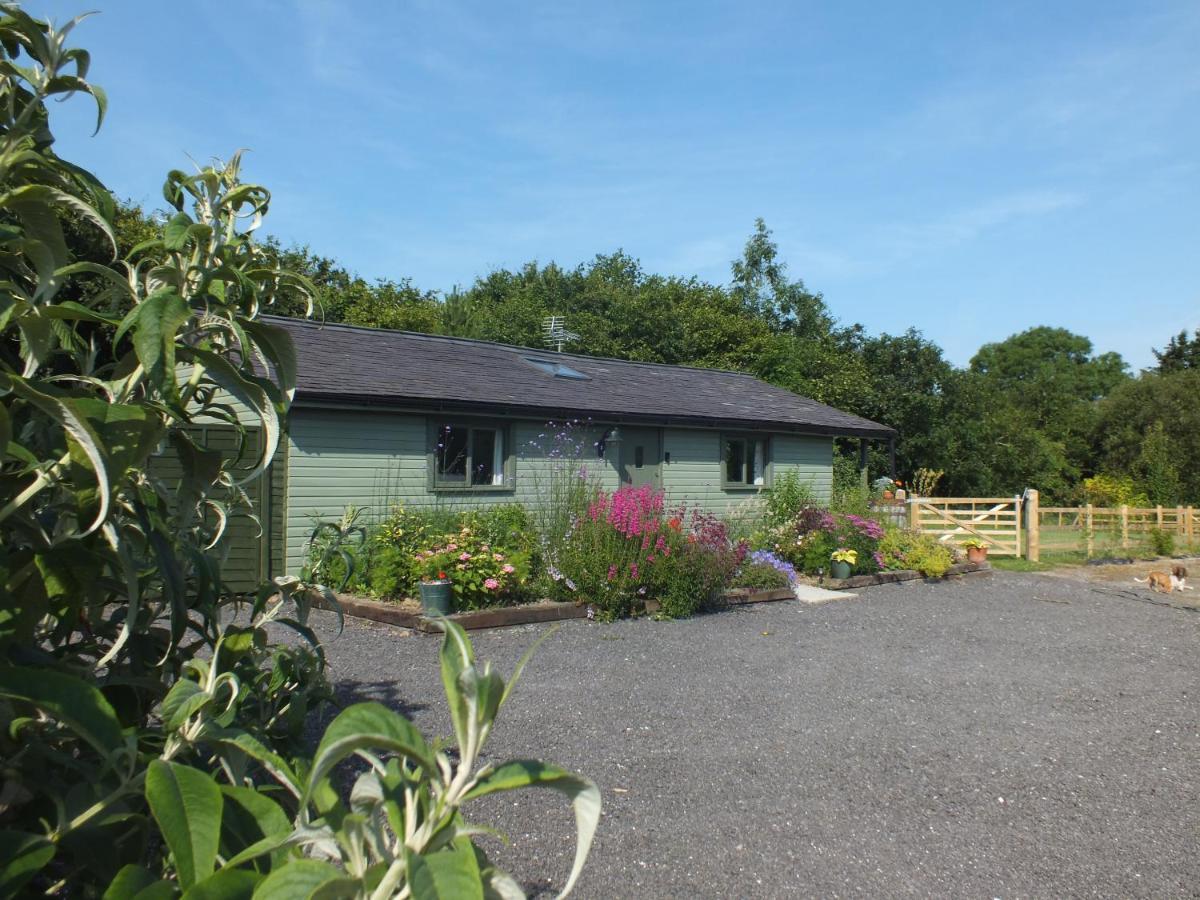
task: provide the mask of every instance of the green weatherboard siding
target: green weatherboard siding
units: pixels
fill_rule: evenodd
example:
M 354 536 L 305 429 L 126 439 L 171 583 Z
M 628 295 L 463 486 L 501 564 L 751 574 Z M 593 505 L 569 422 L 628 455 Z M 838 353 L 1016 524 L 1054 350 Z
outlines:
M 545 422 L 484 420 L 479 423 L 505 425 L 513 458 L 511 487 L 496 490 L 439 492 L 430 491 L 431 424 L 423 415 L 357 410 L 299 408 L 292 410 L 287 446 L 286 471 L 286 572 L 295 573 L 306 558 L 306 543 L 316 521 L 338 520 L 348 504 L 368 508 L 367 518 L 377 519 L 398 501 L 408 506 L 475 507 L 507 502 L 536 503 L 550 467 L 543 452 L 554 444 Z M 720 514 L 756 495 L 754 490 L 724 491 L 721 487 L 720 433 L 716 431 L 662 428 L 662 483 L 669 504 L 686 502 Z M 832 442 L 829 437 L 771 436 L 772 475 L 794 468 L 812 480 L 818 496 L 828 496 L 832 470 Z M 589 472 L 611 490 L 620 484 L 616 469 L 608 460 L 585 458 Z M 595 427 L 581 439 L 589 449 L 604 429 Z

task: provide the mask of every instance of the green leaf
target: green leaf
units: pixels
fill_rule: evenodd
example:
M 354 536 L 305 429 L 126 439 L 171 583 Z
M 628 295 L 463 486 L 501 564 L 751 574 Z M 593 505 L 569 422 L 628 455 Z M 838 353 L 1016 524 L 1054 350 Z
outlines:
M 292 768 L 277 754 L 270 750 L 260 741 L 248 733 L 231 729 L 221 730 L 214 729 L 207 732 L 205 736 L 206 740 L 238 751 L 257 761 L 279 782 L 298 798 L 302 795 L 298 779 Z
M 220 789 L 225 800 L 222 819 L 221 854 L 227 861 L 226 866 L 238 865 L 277 848 L 285 842 L 291 832 L 291 823 L 281 807 L 268 797 L 251 788 L 239 786 L 222 785 Z
M 275 380 L 290 403 L 294 396 L 298 367 L 298 360 L 292 337 L 284 327 L 256 320 L 242 321 L 242 328 L 255 342 L 271 364 Z
M 218 851 L 223 802 L 221 792 L 215 781 L 202 771 L 180 764 L 153 760 L 147 772 L 145 793 L 155 819 L 173 856 L 180 883 L 186 889 L 212 874 Z
M 163 701 L 160 712 L 166 731 L 176 731 L 193 715 L 207 704 L 212 699 L 197 683 L 188 679 L 180 679 L 172 687 Z
M 186 300 L 173 289 L 168 288 L 153 293 L 129 312 L 118 328 L 114 340 L 115 345 L 127 331 L 133 330 L 134 350 L 152 385 L 169 399 L 177 395 L 175 364 L 176 358 L 176 337 L 179 329 L 192 315 Z
M 103 895 L 103 900 L 130 900 L 130 898 L 147 898 L 158 895 L 152 892 L 154 888 L 164 886 L 169 892 L 165 896 L 173 896 L 175 888 L 175 884 L 161 879 L 144 867 L 136 864 L 127 864 L 121 868 Z
M 262 874 L 251 870 L 231 868 L 225 868 L 197 883 L 183 893 L 181 900 L 250 900 L 263 878 Z
M 180 251 L 186 248 L 188 236 L 188 230 L 193 223 L 191 218 L 186 212 L 178 212 L 165 224 L 163 232 L 163 240 L 165 249 L 172 251 Z
M 366 702 L 350 706 L 337 716 L 326 730 L 317 749 L 301 805 L 306 805 L 318 783 L 343 759 L 361 749 L 387 750 L 405 756 L 428 771 L 436 771 L 436 765 L 433 754 L 418 729 L 404 717 L 377 702 Z
M 351 879 L 345 877 L 343 872 L 329 863 L 311 859 L 299 859 L 290 861 L 270 874 L 258 887 L 254 893 L 254 900 L 299 900 L 313 897 L 322 886 L 344 885 L 348 888 L 347 895 L 352 896 L 356 883 Z
M 48 864 L 55 855 L 55 846 L 43 836 L 10 830 L 0 830 L 0 897 L 10 897 L 17 896 L 23 886 Z
M 414 900 L 483 900 L 483 884 L 477 859 L 470 840 L 460 839 L 448 849 L 425 855 L 407 853 L 408 883 Z
M 460 747 L 466 746 L 469 728 L 470 706 L 460 686 L 460 680 L 463 673 L 474 665 L 474 655 L 471 643 L 462 627 L 447 620 L 438 623 L 445 633 L 439 655 L 442 681 L 450 711 L 457 742 Z
M 588 779 L 552 765 L 532 760 L 515 760 L 504 764 L 481 778 L 464 797 L 465 801 L 495 793 L 529 787 L 542 787 L 558 791 L 569 798 L 574 808 L 577 832 L 577 847 L 573 866 L 562 896 L 568 894 L 576 882 L 586 860 L 599 820 L 601 808 L 601 795 L 596 785 Z
M 93 684 L 56 671 L 21 667 L 0 668 L 0 696 L 28 703 L 68 726 L 100 754 L 106 756 L 125 745 L 125 741 L 120 722 L 115 712 L 103 695 Z
M 98 436 L 74 401 L 44 393 L 33 388 L 23 379 L 11 378 L 0 371 L 0 389 L 8 390 L 30 403 L 55 420 L 83 452 L 97 479 L 99 501 L 96 517 L 81 537 L 90 534 L 101 526 L 107 517 L 111 496 L 107 466 Z M 0 514 L 1 521 L 20 507 L 6 507 Z
M 198 348 L 180 348 L 183 356 L 203 366 L 205 370 L 205 376 L 257 414 L 261 424 L 263 437 L 260 457 L 254 469 L 236 483 L 245 484 L 262 474 L 272 459 L 278 446 L 280 431 L 279 415 L 265 385 L 270 383 L 246 376 L 224 357 L 216 353 Z

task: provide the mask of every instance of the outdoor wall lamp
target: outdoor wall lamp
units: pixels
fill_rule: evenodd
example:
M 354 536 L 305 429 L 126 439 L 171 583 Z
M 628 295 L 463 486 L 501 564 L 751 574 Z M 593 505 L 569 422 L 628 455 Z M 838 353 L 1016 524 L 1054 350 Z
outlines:
M 607 446 L 612 445 L 615 449 L 619 448 L 621 441 L 621 437 L 619 427 L 615 426 L 606 430 L 596 444 L 598 458 L 604 458 Z

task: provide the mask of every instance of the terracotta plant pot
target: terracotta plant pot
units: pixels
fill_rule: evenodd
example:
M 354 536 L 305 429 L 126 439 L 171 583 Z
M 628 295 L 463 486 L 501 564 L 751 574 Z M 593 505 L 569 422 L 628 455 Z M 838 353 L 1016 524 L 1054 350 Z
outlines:
M 885 490 L 882 494 L 882 498 L 889 501 L 894 499 L 895 493 L 891 490 Z
M 987 561 L 988 547 L 971 547 L 967 549 L 967 558 L 970 563 L 979 564 L 983 563 Z
M 844 561 L 831 561 L 830 569 L 831 577 L 835 579 L 845 579 L 850 577 L 851 573 L 851 564 Z
M 453 611 L 453 601 L 452 584 L 448 579 L 443 581 L 421 582 L 419 588 L 423 611 L 426 616 L 447 616 Z

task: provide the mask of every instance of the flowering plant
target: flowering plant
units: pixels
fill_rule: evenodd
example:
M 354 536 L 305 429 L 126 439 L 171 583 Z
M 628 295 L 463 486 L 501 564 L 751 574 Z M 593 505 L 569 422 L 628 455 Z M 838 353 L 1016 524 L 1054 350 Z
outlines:
M 988 546 L 987 542 L 977 537 L 970 537 L 959 542 L 960 546 L 966 549 L 982 549 Z
M 515 600 L 529 573 L 528 555 L 520 552 L 511 552 L 488 543 L 469 526 L 464 526 L 456 533 L 445 536 L 441 544 L 418 552 L 413 559 L 425 580 L 450 580 L 460 609 L 475 609 L 503 604 Z
M 848 548 L 839 548 L 831 554 L 831 559 L 836 562 L 845 562 L 852 566 L 856 564 L 858 555 L 856 550 Z
M 613 618 L 628 614 L 649 599 L 658 600 L 663 616 L 688 615 L 724 586 L 745 555 L 746 545 L 731 541 L 723 523 L 715 517 L 682 508 L 666 511 L 663 493 L 648 486 L 634 487 L 626 485 L 614 492 L 595 489 L 574 522 L 555 566 L 548 567 L 551 592 L 557 597 L 593 603 L 602 617 Z

